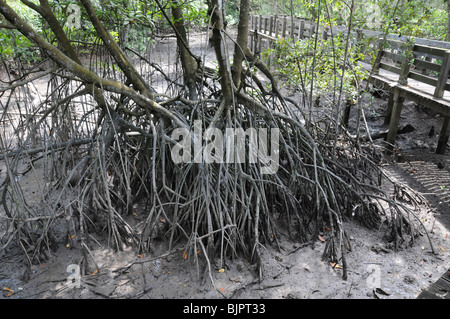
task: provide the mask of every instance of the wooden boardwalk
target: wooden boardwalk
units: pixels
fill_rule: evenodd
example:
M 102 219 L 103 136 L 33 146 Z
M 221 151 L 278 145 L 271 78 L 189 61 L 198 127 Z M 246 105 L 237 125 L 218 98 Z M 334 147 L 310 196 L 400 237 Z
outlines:
M 319 26 L 315 23 L 307 19 L 295 16 L 292 23 L 290 16 L 282 15 L 283 16 L 252 15 L 250 18 L 250 32 L 255 34 L 255 30 L 260 35 L 269 39 L 276 39 L 280 37 L 287 39 L 294 39 L 299 40 L 313 37 L 318 33 L 321 38 L 326 39 L 330 38 L 338 34 L 348 34 L 347 27 L 338 25 L 327 27 Z M 384 36 L 383 32 L 363 29 L 354 29 L 351 36 L 356 42 L 363 38 L 372 38 L 377 39 Z M 421 38 L 414 38 L 416 44 L 450 50 L 450 42 Z M 408 36 L 402 36 L 394 34 L 387 34 L 386 39 L 407 42 Z
M 412 79 L 408 79 L 408 87 L 427 94 L 432 95 L 434 94 L 435 88 L 434 86 Z M 397 83 L 399 75 L 395 73 L 384 69 L 380 69 L 379 76 L 387 80 L 385 81 L 390 81 L 393 85 Z M 361 66 L 365 69 L 370 72 L 373 66 L 364 62 L 359 62 Z M 448 101 L 450 106 L 450 91 L 445 91 L 442 99 Z
M 417 298 L 418 299 L 450 299 L 450 268 L 449 268 L 446 273 L 443 274 L 436 282 L 431 285 L 425 290 L 422 291 Z
M 386 140 L 386 147 L 388 154 L 393 152 L 401 112 L 404 100 L 409 99 L 444 116 L 444 120 L 440 132 L 436 154 L 444 154 L 447 148 L 450 135 L 450 85 L 449 81 L 450 65 L 450 43 L 426 39 L 401 37 L 394 35 L 382 35 L 373 31 L 363 30 L 357 30 L 355 34 L 350 34 L 352 45 L 358 45 L 363 38 L 369 37 L 378 53 L 373 64 L 369 56 L 360 64 L 372 74 L 366 79 L 375 86 L 390 91 L 390 96 L 386 111 L 386 117 L 385 124 L 389 124 L 389 130 Z M 251 48 L 254 52 L 261 51 L 261 44 L 263 40 L 269 42 L 269 46 L 280 37 L 294 41 L 298 41 L 319 36 L 324 42 L 333 37 L 338 33 L 348 34 L 348 30 L 339 26 L 329 27 L 322 27 L 302 19 L 289 19 L 285 16 L 281 18 L 276 16 L 251 16 L 251 29 L 249 33 Z

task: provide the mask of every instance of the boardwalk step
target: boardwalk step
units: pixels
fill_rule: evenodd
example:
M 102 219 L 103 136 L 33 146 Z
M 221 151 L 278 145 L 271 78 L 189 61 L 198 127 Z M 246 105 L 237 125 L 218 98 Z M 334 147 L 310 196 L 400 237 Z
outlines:
M 450 299 L 450 268 L 449 268 L 446 273 L 443 274 L 436 282 L 431 285 L 418 296 L 417 299 Z

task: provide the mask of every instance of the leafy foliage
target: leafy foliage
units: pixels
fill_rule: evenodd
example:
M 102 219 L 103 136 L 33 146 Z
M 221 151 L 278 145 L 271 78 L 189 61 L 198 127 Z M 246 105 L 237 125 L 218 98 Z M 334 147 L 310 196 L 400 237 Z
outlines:
M 193 1 L 188 1 L 184 4 L 183 8 L 184 12 L 184 18 L 191 26 L 198 25 L 202 26 L 207 24 L 209 16 L 208 15 L 208 7 L 205 1 L 197 0 Z
M 277 71 L 283 78 L 292 90 L 297 91 L 299 90 L 308 91 L 312 81 L 313 82 L 314 94 L 317 95 L 332 91 L 338 91 L 342 77 L 343 79 L 343 92 L 348 95 L 355 95 L 357 92 L 357 83 L 363 80 L 366 75 L 364 69 L 357 64 L 357 60 L 364 58 L 364 54 L 356 47 L 350 48 L 346 51 L 346 40 L 341 36 L 336 36 L 333 41 L 323 41 L 319 40 L 316 46 L 315 39 L 306 39 L 302 41 L 297 41 L 293 43 L 282 38 L 275 43 L 273 47 L 265 51 L 263 54 L 264 59 L 268 62 L 271 57 L 275 57 L 275 63 L 277 66 Z
M 366 1 L 360 0 L 354 0 L 353 9 L 351 7 L 352 1 L 345 1 L 323 0 L 318 1 L 302 0 L 275 0 L 266 2 L 254 1 L 254 10 L 261 14 L 292 15 L 308 19 L 324 21 L 328 24 L 337 25 L 348 25 L 351 11 L 353 11 L 353 15 L 352 23 L 355 28 L 360 28 L 377 30 L 381 30 L 391 33 L 398 33 L 403 35 L 421 37 L 443 40 L 446 38 L 448 15 L 446 5 L 446 0 L 411 0 L 407 1 L 401 0 L 370 0 Z M 376 19 L 376 23 L 370 23 L 372 18 Z
M 17 31 L 15 30 L 10 30 L 0 29 L 0 58 L 3 60 L 8 60 L 12 61 L 16 59 L 20 59 L 25 62 L 33 63 L 39 60 L 40 56 L 39 52 L 31 41 Z M 20 1 L 12 0 L 11 5 L 20 16 L 27 17 L 27 22 L 37 29 L 41 29 L 42 27 L 41 21 L 32 9 L 20 4 Z M 0 17 L 0 24 L 5 23 Z

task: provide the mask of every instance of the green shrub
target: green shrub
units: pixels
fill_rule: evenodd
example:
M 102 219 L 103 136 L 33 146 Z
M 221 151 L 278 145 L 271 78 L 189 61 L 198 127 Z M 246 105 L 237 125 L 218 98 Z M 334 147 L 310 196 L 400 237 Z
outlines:
M 314 39 L 307 39 L 293 43 L 282 38 L 277 41 L 271 48 L 263 52 L 263 59 L 268 63 L 275 64 L 276 71 L 282 78 L 291 90 L 296 91 L 304 90 L 309 93 L 311 82 L 313 82 L 313 93 L 315 96 L 327 93 L 340 91 L 342 78 L 342 92 L 348 96 L 356 95 L 357 91 L 357 84 L 366 77 L 366 71 L 356 62 L 364 58 L 364 54 L 356 47 L 351 47 L 346 50 L 346 40 L 341 36 L 336 36 L 333 40 L 323 41 L 319 39 L 316 44 Z M 345 65 L 343 58 L 347 56 Z
M 13 61 L 19 59 L 23 62 L 33 63 L 41 59 L 40 52 L 33 43 L 17 31 L 16 30 L 0 29 L 0 59 L 7 61 Z M 35 29 L 40 30 L 42 29 L 42 24 L 40 19 L 35 12 L 17 0 L 12 0 L 7 2 L 13 9 Z M 1 15 L 0 17 L 0 24 L 6 23 Z

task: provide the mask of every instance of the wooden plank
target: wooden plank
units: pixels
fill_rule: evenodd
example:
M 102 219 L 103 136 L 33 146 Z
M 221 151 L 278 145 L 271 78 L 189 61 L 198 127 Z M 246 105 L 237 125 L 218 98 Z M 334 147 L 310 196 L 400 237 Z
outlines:
M 422 57 L 426 59 L 427 61 L 442 61 L 443 56 L 439 56 L 426 53 L 414 51 L 414 55 L 418 58 L 422 58 Z M 435 63 L 437 62 L 433 62 Z
M 424 58 L 428 61 L 433 60 L 442 60 L 442 56 L 433 55 L 428 53 L 421 52 L 413 50 L 413 53 L 415 57 L 419 59 L 420 58 Z
M 450 49 L 450 42 L 444 41 L 435 40 L 429 39 L 420 38 L 416 38 L 416 44 L 434 47 L 445 49 L 447 50 Z
M 450 116 L 450 101 L 448 100 L 433 97 L 433 95 L 419 90 L 412 87 L 403 86 L 396 84 L 396 80 L 391 79 L 378 75 L 373 74 L 369 80 L 372 83 L 376 86 L 383 89 L 390 90 L 390 91 L 397 87 L 405 92 L 405 97 L 410 100 L 414 101 L 419 104 L 424 106 L 445 116 Z
M 385 58 L 390 59 L 394 61 L 399 62 L 403 61 L 403 56 L 399 54 L 391 52 L 385 51 L 383 51 L 383 58 Z
M 440 98 L 435 98 L 432 94 L 410 87 L 401 87 L 401 89 L 405 91 L 406 97 L 407 98 L 420 104 L 445 116 L 450 116 L 450 101 Z
M 421 53 L 426 53 L 424 54 L 432 55 L 436 57 L 441 57 L 441 59 L 444 55 L 446 50 L 441 48 L 437 48 L 428 46 L 419 45 L 415 45 L 413 49 L 413 51 Z
M 384 50 L 389 49 L 403 49 L 405 42 L 401 42 L 399 41 L 386 39 L 385 41 L 384 39 Z
M 434 283 L 430 285 L 427 289 L 422 291 L 417 298 L 418 299 L 450 299 L 450 269 L 449 269 L 438 280 Z
M 421 60 L 416 58 L 414 61 L 414 65 L 419 68 L 436 72 L 439 72 L 441 68 L 441 65 L 436 63 L 428 62 L 430 61 Z
M 435 286 L 442 291 L 446 291 L 450 292 L 450 282 L 446 281 L 443 277 L 441 277 L 434 283 L 434 287 Z
M 445 299 L 449 294 L 449 292 L 440 288 L 434 284 L 433 284 L 426 290 L 430 293 L 435 296 L 436 299 Z
M 444 275 L 441 277 L 444 279 L 449 282 L 450 282 L 450 267 L 445 274 L 444 272 Z
M 269 41 L 273 42 L 277 40 L 277 38 L 275 38 L 275 37 L 264 34 L 262 34 L 258 33 L 257 35 L 261 40 L 261 38 Z M 255 36 L 254 35 L 254 31 L 249 31 L 249 35 Z
M 445 89 L 449 75 L 450 67 L 450 51 L 445 51 L 443 60 L 437 83 L 436 82 L 436 87 L 435 91 L 434 96 L 442 98 L 444 94 Z
M 432 86 L 435 87 L 438 81 L 437 78 L 433 78 L 429 76 L 422 74 L 421 74 L 414 72 L 410 72 L 408 76 L 410 78 L 415 80 Z
M 372 83 L 377 87 L 384 90 L 392 90 L 396 85 L 397 87 L 397 80 L 395 79 L 389 79 L 379 75 L 373 74 L 372 75 L 368 80 Z
M 423 290 L 419 295 L 417 299 L 438 299 L 438 297 L 434 294 L 430 292 L 427 290 Z
M 400 74 L 401 69 L 391 64 L 386 63 L 382 62 L 380 62 L 380 69 L 386 70 L 393 73 L 398 74 Z

